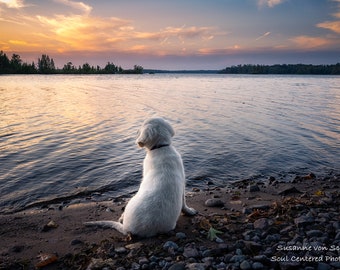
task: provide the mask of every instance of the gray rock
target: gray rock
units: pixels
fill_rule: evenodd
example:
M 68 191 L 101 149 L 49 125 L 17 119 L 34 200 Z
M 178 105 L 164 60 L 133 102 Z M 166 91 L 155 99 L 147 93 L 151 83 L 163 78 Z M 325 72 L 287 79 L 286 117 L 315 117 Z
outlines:
M 314 222 L 316 220 L 312 217 L 310 216 L 301 216 L 299 217 L 294 219 L 294 224 L 295 222 L 296 226 L 300 228 L 305 226 Z
M 286 188 L 283 190 L 277 193 L 280 195 L 286 196 L 287 195 L 297 193 L 302 193 L 302 192 L 298 190 L 294 187 L 290 187 Z
M 317 270 L 330 270 L 332 267 L 329 265 L 325 263 L 321 262 L 319 262 L 317 268 Z
M 256 192 L 260 191 L 260 189 L 258 185 L 256 184 L 252 184 L 254 185 L 250 185 L 249 188 L 249 192 Z
M 219 257 L 224 255 L 228 252 L 228 248 L 222 248 L 224 247 L 220 248 L 208 249 L 202 252 L 202 256 L 205 257 Z
M 257 243 L 253 241 L 244 241 L 245 247 L 251 254 L 258 254 L 258 253 L 262 248 L 263 246 L 259 243 Z
M 127 252 L 127 249 L 124 247 L 117 247 L 116 249 L 115 247 L 115 252 L 119 254 L 123 254 Z
M 149 260 L 145 257 L 143 257 L 139 259 L 138 263 L 141 265 L 149 263 Z
M 204 263 L 191 263 L 186 265 L 186 269 L 191 270 L 205 270 L 206 268 Z
M 254 223 L 254 229 L 263 230 L 267 229 L 269 226 L 269 219 L 265 218 L 261 218 L 257 220 Z
M 250 263 L 246 260 L 242 261 L 244 262 L 241 262 L 240 266 L 241 270 L 250 270 L 252 267 Z
M 205 205 L 209 207 L 222 207 L 224 206 L 224 202 L 222 200 L 215 198 L 211 198 L 213 199 L 209 199 L 205 201 Z
M 167 251 L 171 250 L 173 251 L 178 249 L 178 245 L 174 242 L 172 241 L 168 241 L 163 245 L 163 249 Z
M 183 256 L 187 258 L 195 258 L 199 256 L 199 253 L 196 248 L 192 247 L 185 247 L 184 249 Z
M 340 240 L 340 232 L 338 232 L 335 237 L 335 240 Z
M 230 262 L 234 262 L 234 263 L 238 262 L 239 263 L 245 260 L 246 257 L 243 255 L 234 255 L 230 260 Z
M 253 260 L 257 262 L 268 263 L 270 262 L 270 259 L 265 255 L 256 255 L 258 256 L 255 256 L 254 255 Z
M 177 263 L 173 264 L 172 266 L 170 266 L 168 270 L 185 270 L 185 264 L 183 263 Z
M 259 270 L 264 269 L 264 265 L 260 262 L 254 262 L 252 265 L 252 269 L 257 270 Z
M 179 233 L 176 233 L 176 238 L 179 239 L 185 239 L 187 237 L 185 233 L 181 232 L 177 232 Z
M 74 239 L 69 243 L 72 245 L 76 245 L 83 244 L 83 241 L 82 241 L 78 239 Z
M 323 232 L 319 230 L 309 230 L 311 231 L 307 231 L 306 233 L 308 237 L 319 237 L 323 235 Z

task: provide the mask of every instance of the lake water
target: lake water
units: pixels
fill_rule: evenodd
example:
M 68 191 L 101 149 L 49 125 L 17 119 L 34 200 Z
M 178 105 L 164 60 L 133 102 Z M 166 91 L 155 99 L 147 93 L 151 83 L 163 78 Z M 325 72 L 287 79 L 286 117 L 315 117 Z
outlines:
M 138 127 L 146 118 L 157 115 L 162 116 L 171 122 L 176 132 L 172 143 L 182 155 L 186 172 L 188 189 L 194 187 L 205 187 L 208 180 L 217 185 L 225 185 L 229 182 L 250 178 L 260 181 L 272 176 L 285 180 L 291 180 L 295 175 L 313 172 L 318 176 L 340 170 L 340 76 L 264 76 L 230 75 L 194 75 L 146 74 L 142 75 L 58 76 L 0 76 L 0 212 L 18 210 L 38 202 L 76 198 L 83 199 L 93 193 L 102 199 L 115 197 L 136 192 L 141 179 L 142 163 L 145 152 L 134 144 Z

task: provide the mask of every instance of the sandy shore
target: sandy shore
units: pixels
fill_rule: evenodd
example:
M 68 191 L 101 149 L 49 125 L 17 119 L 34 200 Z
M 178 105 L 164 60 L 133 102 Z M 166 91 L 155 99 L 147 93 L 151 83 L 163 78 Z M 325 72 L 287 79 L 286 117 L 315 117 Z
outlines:
M 266 183 L 256 184 L 249 180 L 241 181 L 222 188 L 210 183 L 202 190 L 195 189 L 187 194 L 187 204 L 200 212 L 196 217 L 181 216 L 174 232 L 149 239 L 138 239 L 123 236 L 115 231 L 109 229 L 87 228 L 82 222 L 103 219 L 119 219 L 127 200 L 118 198 L 108 202 L 89 202 L 84 204 L 62 205 L 50 205 L 40 209 L 30 209 L 22 212 L 0 216 L 0 269 L 34 269 L 39 266 L 45 269 L 258 269 L 293 269 L 336 269 L 340 264 L 340 176 L 333 174 L 320 178 L 311 174 L 299 177 L 289 183 L 282 183 L 274 179 L 268 179 Z M 318 247 L 324 247 L 323 251 L 309 251 L 313 242 Z M 305 246 L 307 250 L 291 250 L 300 245 Z M 212 233 L 212 228 L 218 230 L 217 239 Z M 307 256 L 314 262 L 301 258 Z M 292 260 L 293 255 L 301 261 Z

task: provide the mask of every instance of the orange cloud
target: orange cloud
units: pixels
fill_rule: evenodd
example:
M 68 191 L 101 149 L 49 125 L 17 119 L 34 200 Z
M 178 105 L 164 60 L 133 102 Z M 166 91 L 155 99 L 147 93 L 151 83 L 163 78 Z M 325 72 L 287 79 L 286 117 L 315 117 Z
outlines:
M 25 6 L 23 3 L 23 0 L 0 0 L 0 4 L 4 4 L 9 8 L 17 8 L 15 9 L 21 8 Z
M 36 50 L 37 44 L 41 44 L 41 49 L 46 50 L 63 52 L 70 51 L 103 51 L 108 50 L 141 52 L 143 50 L 153 51 L 159 49 L 159 45 L 163 46 L 162 50 L 174 51 L 178 45 L 186 43 L 187 49 L 199 46 L 203 42 L 208 43 L 216 37 L 225 33 L 218 33 L 216 29 L 212 27 L 202 27 L 190 26 L 174 27 L 170 26 L 155 32 L 144 31 L 140 31 L 135 28 L 132 21 L 114 17 L 99 17 L 91 15 L 92 7 L 82 2 L 67 0 L 53 0 L 56 2 L 71 8 L 71 12 L 67 14 L 58 14 L 46 16 L 40 14 L 30 17 L 26 16 L 24 12 L 13 12 L 4 14 L 0 20 L 6 23 L 6 34 L 1 37 L 3 43 L 2 48 L 11 48 L 11 50 L 19 50 L 25 46 L 25 50 L 31 50 L 27 44 L 36 44 L 32 50 Z M 12 6 L 22 6 L 24 2 L 16 1 L 10 1 Z M 8 40 L 16 40 L 19 35 L 22 43 L 17 42 L 13 43 Z M 0 0 L 0 3 L 6 0 Z
M 322 28 L 324 28 L 332 31 L 338 34 L 340 34 L 340 21 L 328 21 L 321 23 L 317 24 L 317 27 Z
M 304 49 L 311 49 L 320 48 L 330 44 L 331 43 L 328 39 L 320 37 L 302 36 L 298 36 L 291 39 L 299 48 Z

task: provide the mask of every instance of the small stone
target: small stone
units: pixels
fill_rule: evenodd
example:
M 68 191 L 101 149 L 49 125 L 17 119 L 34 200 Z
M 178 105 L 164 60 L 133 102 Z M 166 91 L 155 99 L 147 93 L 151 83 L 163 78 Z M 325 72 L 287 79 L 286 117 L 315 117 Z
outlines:
M 278 194 L 281 195 L 285 196 L 290 194 L 299 193 L 303 193 L 295 188 L 297 187 L 289 187 L 279 192 Z
M 259 192 L 260 190 L 259 186 L 256 184 L 252 185 L 250 185 L 249 188 L 249 192 Z
M 254 262 L 252 265 L 252 269 L 257 270 L 259 270 L 264 269 L 264 265 L 262 263 L 258 262 Z
M 145 257 L 143 257 L 139 259 L 138 263 L 141 265 L 149 263 L 149 260 Z
M 134 262 L 131 264 L 131 268 L 129 269 L 134 270 L 139 270 L 140 269 L 140 265 L 138 263 Z
M 125 246 L 125 248 L 130 249 L 138 249 L 142 247 L 143 245 L 143 243 L 141 242 L 135 242 L 137 243 L 133 243 Z
M 179 239 L 185 239 L 187 237 L 185 233 L 181 232 L 177 232 L 179 233 L 176 233 L 176 238 Z
M 340 240 L 340 232 L 338 232 L 335 237 L 335 240 Z
M 228 247 L 224 247 L 226 248 L 220 248 L 208 249 L 204 251 L 203 250 L 202 256 L 205 257 L 218 257 L 222 256 L 227 253 L 228 249 Z
M 223 207 L 224 205 L 223 201 L 219 199 L 215 198 L 211 199 L 209 199 L 205 201 L 205 206 L 212 207 Z
M 206 268 L 204 263 L 191 263 L 186 265 L 186 269 L 191 270 L 205 270 Z
M 259 262 L 265 263 L 269 263 L 270 262 L 269 258 L 265 255 L 258 255 L 253 257 L 254 261 Z
M 323 232 L 319 230 L 309 230 L 311 231 L 307 231 L 306 233 L 308 237 L 319 237 L 323 235 Z
M 230 260 L 230 262 L 234 262 L 234 263 L 238 262 L 239 263 L 245 260 L 245 256 L 243 255 L 234 255 Z
M 330 270 L 332 267 L 329 265 L 325 263 L 321 262 L 319 262 L 317 268 L 317 270 Z
M 196 248 L 191 247 L 187 247 L 185 248 L 184 249 L 183 256 L 187 258 L 195 258 L 199 256 L 199 254 Z
M 254 223 L 254 229 L 263 230 L 267 229 L 269 226 L 269 219 L 265 218 L 261 218 L 257 220 Z
M 250 270 L 252 268 L 250 263 L 246 260 L 245 260 L 240 264 L 240 268 L 243 270 Z
M 174 251 L 178 249 L 178 245 L 174 242 L 172 241 L 168 241 L 163 245 L 163 249 L 167 251 L 172 253 Z
M 314 222 L 315 219 L 313 217 L 309 216 L 301 216 L 299 217 L 294 219 L 294 223 L 300 228 L 305 226 Z
M 83 241 L 82 241 L 78 239 L 73 239 L 70 244 L 72 245 L 76 245 L 83 244 Z
M 250 253 L 254 254 L 258 254 L 258 252 L 262 249 L 262 245 L 259 243 L 257 243 L 253 241 L 243 241 L 245 245 L 245 247 Z
M 183 263 L 177 263 L 173 264 L 172 266 L 170 266 L 168 270 L 185 270 L 185 264 Z
M 115 252 L 119 254 L 123 254 L 127 252 L 127 249 L 124 247 L 117 247 L 116 249 L 115 247 Z

